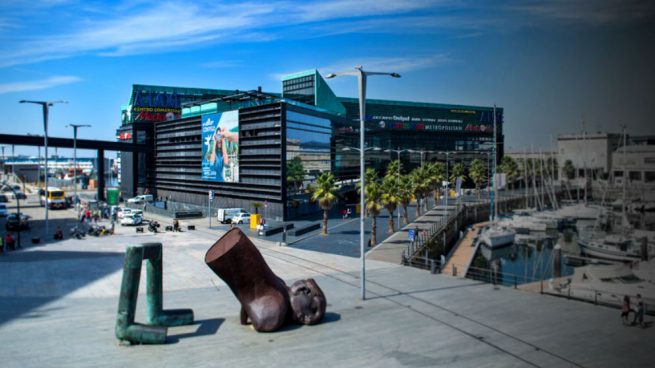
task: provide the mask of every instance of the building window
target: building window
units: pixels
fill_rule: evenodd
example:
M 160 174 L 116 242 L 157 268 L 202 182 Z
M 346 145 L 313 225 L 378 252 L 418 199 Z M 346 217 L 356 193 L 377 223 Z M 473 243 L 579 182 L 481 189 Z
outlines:
M 642 179 L 642 173 L 639 171 L 630 171 L 629 173 L 629 177 L 630 181 L 641 181 Z
M 644 172 L 644 182 L 649 183 L 655 182 L 655 172 L 651 171 L 646 171 L 648 172 Z

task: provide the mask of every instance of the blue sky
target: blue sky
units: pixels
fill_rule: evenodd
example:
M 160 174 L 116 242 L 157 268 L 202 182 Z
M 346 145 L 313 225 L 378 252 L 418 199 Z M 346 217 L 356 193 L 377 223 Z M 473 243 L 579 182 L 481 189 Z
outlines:
M 633 134 L 655 134 L 650 108 L 655 105 L 655 4 L 638 0 L 474 1 L 269 1 L 140 1 L 112 2 L 49 0 L 0 2 L 0 108 L 3 112 L 0 133 L 42 133 L 42 114 L 37 106 L 17 103 L 22 99 L 69 101 L 51 109 L 49 134 L 55 136 L 72 136 L 68 123 L 90 124 L 94 127 L 80 130 L 80 138 L 112 139 L 120 122 L 120 105 L 127 102 L 132 83 L 227 89 L 253 89 L 260 85 L 265 91 L 280 92 L 280 75 L 317 67 L 323 74 L 346 70 L 359 63 L 369 70 L 399 72 L 403 79 L 376 78 L 369 81 L 368 97 L 471 105 L 504 106 L 507 146 L 514 150 L 531 146 L 549 148 L 551 135 L 580 131 L 583 116 L 588 130 L 617 130 L 624 123 Z M 328 82 L 338 96 L 356 96 L 356 81 L 349 78 L 338 78 Z M 16 151 L 32 155 L 35 148 L 21 148 Z

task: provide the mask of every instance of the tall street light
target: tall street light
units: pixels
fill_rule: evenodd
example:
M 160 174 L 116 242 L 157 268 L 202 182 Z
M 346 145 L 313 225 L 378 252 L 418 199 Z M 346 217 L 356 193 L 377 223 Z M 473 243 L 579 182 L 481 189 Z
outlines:
M 56 103 L 67 103 L 67 101 L 60 100 L 54 101 L 43 101 L 21 100 L 20 103 L 30 103 L 34 104 L 41 105 L 43 110 L 44 134 L 45 165 L 45 208 L 45 222 L 46 238 L 49 232 L 48 211 L 48 117 L 49 107 L 54 105 Z
M 338 73 L 330 73 L 325 78 L 330 79 L 339 76 L 355 76 L 358 78 L 360 127 L 360 180 L 361 184 L 360 199 L 360 247 L 361 269 L 361 299 L 365 301 L 365 259 L 364 236 L 364 216 L 365 196 L 364 192 L 365 184 L 365 170 L 364 153 L 365 139 L 364 141 L 365 121 L 366 117 L 365 112 L 366 85 L 368 76 L 381 75 L 387 75 L 396 78 L 400 78 L 400 75 L 396 73 L 378 72 L 374 72 L 364 71 L 361 65 L 355 67 L 355 71 Z
M 80 209 L 78 205 L 77 184 L 77 175 L 76 152 L 76 144 L 77 134 L 78 128 L 85 127 L 91 127 L 91 125 L 85 124 L 69 124 L 65 127 L 71 127 L 73 128 L 74 136 L 74 162 L 73 166 L 74 174 L 74 192 L 75 204 L 77 208 L 78 216 L 79 219 L 79 213 Z
M 399 179 L 400 177 L 400 154 L 403 152 L 408 152 L 412 150 L 408 149 L 402 149 L 402 151 L 399 147 L 397 150 L 389 149 L 384 150 L 384 152 L 393 152 L 397 153 L 398 167 L 398 171 L 397 173 Z M 400 209 L 398 209 L 398 213 L 397 217 L 398 227 L 400 230 Z

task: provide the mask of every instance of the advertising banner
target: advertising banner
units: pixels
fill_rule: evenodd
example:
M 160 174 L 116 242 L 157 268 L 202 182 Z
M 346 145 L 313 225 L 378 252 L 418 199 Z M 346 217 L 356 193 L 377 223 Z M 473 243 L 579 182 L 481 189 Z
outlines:
M 218 182 L 239 182 L 238 154 L 239 120 L 238 110 L 206 115 L 202 115 L 202 180 Z

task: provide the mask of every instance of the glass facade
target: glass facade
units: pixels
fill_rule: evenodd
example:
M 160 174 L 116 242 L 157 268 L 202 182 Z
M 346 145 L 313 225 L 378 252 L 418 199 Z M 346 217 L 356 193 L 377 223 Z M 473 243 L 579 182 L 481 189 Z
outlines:
M 315 105 L 315 75 L 312 74 L 292 79 L 284 80 L 283 83 L 283 96 L 286 98 L 292 99 L 296 101 L 310 105 Z
M 315 185 L 317 178 L 324 172 L 332 171 L 332 159 L 333 123 L 330 119 L 306 114 L 290 110 L 286 111 L 286 181 L 288 217 L 296 217 L 317 211 L 316 205 L 309 201 L 311 194 L 307 191 L 310 187 Z

